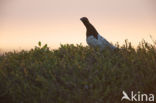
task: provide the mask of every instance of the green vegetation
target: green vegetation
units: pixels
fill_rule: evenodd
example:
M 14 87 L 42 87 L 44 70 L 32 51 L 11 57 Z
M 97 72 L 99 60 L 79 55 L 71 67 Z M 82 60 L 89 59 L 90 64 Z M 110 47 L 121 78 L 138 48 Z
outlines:
M 128 93 L 131 91 L 145 93 L 147 94 L 150 93 L 156 94 L 156 50 L 154 46 L 143 41 L 135 50 L 127 41 L 124 45 L 113 51 L 108 49 L 101 51 L 97 48 L 84 47 L 80 45 L 61 45 L 60 49 L 54 50 L 49 50 L 48 45 L 41 46 L 41 42 L 36 48 L 29 50 L 31 51 L 9 52 L 4 54 L 0 56 L 0 103 L 121 103 L 122 92 L 123 90 Z

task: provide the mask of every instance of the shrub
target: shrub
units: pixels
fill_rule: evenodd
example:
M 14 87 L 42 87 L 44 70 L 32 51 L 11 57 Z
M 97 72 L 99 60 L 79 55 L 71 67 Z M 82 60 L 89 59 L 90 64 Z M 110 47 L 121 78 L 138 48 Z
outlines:
M 29 51 L 11 52 L 6 53 L 0 56 L 0 103 L 51 103 L 121 103 L 122 92 L 123 90 L 128 92 L 131 91 L 140 91 L 144 93 L 152 93 L 156 94 L 156 55 L 156 51 L 154 45 L 151 45 L 143 41 L 135 50 L 127 41 L 124 45 L 113 51 L 108 49 L 101 51 L 97 48 L 84 47 L 81 45 L 61 45 L 60 49 L 54 50 L 50 50 L 47 45 L 41 46 L 41 43 L 33 49 Z

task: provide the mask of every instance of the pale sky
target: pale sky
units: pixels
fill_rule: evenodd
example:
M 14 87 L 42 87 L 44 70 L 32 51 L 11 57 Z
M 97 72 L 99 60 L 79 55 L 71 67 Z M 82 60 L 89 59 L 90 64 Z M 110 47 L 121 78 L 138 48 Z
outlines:
M 99 33 L 109 41 L 113 43 L 119 42 L 120 44 L 124 43 L 124 40 L 127 39 L 132 42 L 132 44 L 136 45 L 143 39 L 148 40 L 146 41 L 151 42 L 150 36 L 151 34 L 156 41 L 156 0 L 0 0 L 0 50 L 29 49 L 34 47 L 40 40 L 43 44 L 47 43 L 51 48 L 57 48 L 61 44 L 81 44 L 86 45 L 86 30 L 83 24 L 81 23 L 80 18 L 84 16 L 88 17 L 90 21 L 95 27 Z

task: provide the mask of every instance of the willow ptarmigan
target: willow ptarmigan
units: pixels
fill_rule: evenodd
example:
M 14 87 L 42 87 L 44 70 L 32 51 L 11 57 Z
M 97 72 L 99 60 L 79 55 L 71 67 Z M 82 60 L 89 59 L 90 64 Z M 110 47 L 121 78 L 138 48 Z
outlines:
M 104 38 L 100 35 L 94 27 L 89 21 L 87 18 L 88 17 L 84 17 L 80 18 L 80 19 L 83 23 L 85 26 L 87 31 L 86 32 L 86 40 L 88 45 L 92 47 L 99 47 L 101 49 L 105 49 L 103 48 L 108 47 L 112 49 L 113 49 L 117 48 L 111 44 Z

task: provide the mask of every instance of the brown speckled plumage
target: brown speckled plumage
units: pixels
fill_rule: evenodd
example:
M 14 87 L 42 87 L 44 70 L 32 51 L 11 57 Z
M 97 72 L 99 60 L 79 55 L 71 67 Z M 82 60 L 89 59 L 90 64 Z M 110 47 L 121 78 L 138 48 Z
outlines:
M 87 30 L 86 33 L 87 38 L 88 37 L 92 35 L 97 39 L 98 39 L 98 33 L 94 26 L 90 23 L 87 17 L 82 17 L 81 20 L 85 26 Z

